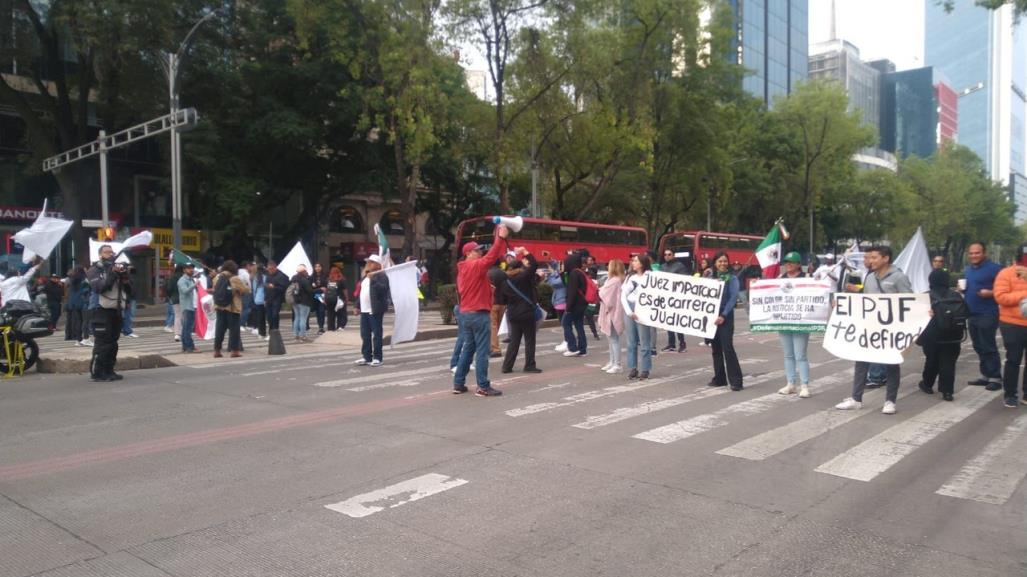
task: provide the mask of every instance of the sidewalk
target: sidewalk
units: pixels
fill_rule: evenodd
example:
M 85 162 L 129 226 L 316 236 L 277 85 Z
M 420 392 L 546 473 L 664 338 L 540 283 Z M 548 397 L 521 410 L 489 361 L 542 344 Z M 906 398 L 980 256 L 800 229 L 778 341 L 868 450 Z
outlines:
M 163 316 L 149 315 L 153 322 L 146 325 L 137 324 L 139 338 L 122 337 L 119 342 L 117 371 L 177 366 L 205 365 L 212 362 L 212 340 L 195 340 L 200 353 L 192 354 L 181 353 L 180 344 L 173 340 L 172 335 L 163 330 Z M 281 333 L 286 351 L 280 358 L 285 359 L 290 356 L 332 353 L 337 352 L 344 355 L 357 355 L 361 345 L 359 317 L 350 315 L 347 327 L 343 330 L 317 335 L 316 319 L 311 318 L 313 330 L 309 333 L 312 343 L 295 343 L 291 330 L 291 317 L 282 316 Z M 77 346 L 75 342 L 63 340 L 63 331 L 58 331 L 54 335 L 38 340 L 41 352 L 37 371 L 44 373 L 88 373 L 91 354 L 91 347 Z M 457 325 L 444 325 L 437 309 L 421 310 L 418 333 L 413 342 L 456 337 Z M 268 358 L 268 343 L 248 332 L 243 332 L 244 357 L 242 361 L 225 358 L 223 362 L 244 362 L 246 358 Z M 394 314 L 387 313 L 383 323 L 385 328 L 384 345 L 390 345 Z M 546 327 L 559 325 L 555 318 L 545 322 Z

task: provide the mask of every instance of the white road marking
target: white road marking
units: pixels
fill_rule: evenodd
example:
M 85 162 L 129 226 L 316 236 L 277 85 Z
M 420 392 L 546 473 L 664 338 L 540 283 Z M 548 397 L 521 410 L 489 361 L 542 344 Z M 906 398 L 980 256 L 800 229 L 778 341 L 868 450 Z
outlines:
M 754 460 L 763 460 L 824 434 L 853 420 L 872 413 L 866 410 L 852 411 L 840 411 L 832 407 L 777 428 L 765 432 L 715 452 L 722 455 Z M 865 407 L 882 392 L 882 389 L 870 389 L 865 392 L 863 399 Z M 899 400 L 920 390 L 914 388 L 905 388 L 898 396 Z M 815 388 L 814 393 L 820 393 Z
M 468 483 L 467 480 L 449 477 L 441 474 L 431 473 L 371 492 L 356 496 L 341 502 L 325 505 L 325 508 L 344 514 L 353 518 L 362 518 L 384 510 L 388 508 L 393 508 L 425 498 Z
M 646 402 L 630 407 L 619 408 L 607 414 L 586 417 L 586 421 L 573 425 L 574 427 L 589 430 L 617 423 L 632 418 L 652 413 L 660 410 L 685 404 L 697 400 L 730 392 L 727 387 L 704 387 L 704 388 L 679 397 Z
M 361 392 L 380 389 L 396 387 L 411 387 L 418 386 L 422 383 L 418 381 L 405 380 L 407 381 L 402 381 L 382 383 L 371 385 L 349 388 L 345 390 L 355 392 Z
M 698 416 L 636 434 L 633 438 L 664 444 L 676 442 L 727 425 L 726 417 L 733 414 L 752 415 L 763 413 L 777 405 L 786 402 L 796 402 L 800 399 L 795 395 L 782 395 L 775 392 L 732 405 L 711 413 Z M 847 380 L 846 375 L 837 373 L 817 380 L 815 386 L 822 389 L 831 387 Z
M 516 409 L 506 411 L 507 416 L 519 417 L 574 405 L 605 397 L 659 385 L 701 374 L 709 370 L 705 368 L 692 370 L 676 376 L 645 380 L 626 385 L 619 385 L 566 397 L 560 402 L 539 403 Z
M 999 436 L 990 442 L 979 455 L 969 462 L 944 485 L 936 491 L 936 494 L 998 505 L 1002 505 L 1012 496 L 1020 482 L 1027 473 L 1027 453 L 1024 449 L 1024 445 L 1027 440 L 1027 414 L 1022 414 Z
M 869 481 L 887 470 L 917 449 L 963 420 L 994 399 L 995 394 L 980 387 L 964 388 L 955 402 L 942 402 L 903 422 L 889 428 L 816 468 L 816 471 L 854 480 Z
M 572 384 L 573 383 L 567 382 L 563 383 L 548 385 L 544 387 L 530 391 L 528 392 L 533 393 L 542 392 L 548 390 L 563 388 Z

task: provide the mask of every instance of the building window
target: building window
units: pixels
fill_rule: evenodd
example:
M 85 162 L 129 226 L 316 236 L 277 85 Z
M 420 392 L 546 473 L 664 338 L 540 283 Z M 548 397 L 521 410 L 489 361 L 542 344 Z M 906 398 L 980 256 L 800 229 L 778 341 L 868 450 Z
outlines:
M 363 219 L 360 214 L 355 208 L 348 206 L 337 208 L 329 224 L 331 232 L 346 233 L 361 233 L 365 232 L 365 228 Z
M 405 229 L 402 214 L 397 210 L 390 210 L 383 215 L 380 221 L 380 225 L 383 232 L 388 235 L 405 235 Z

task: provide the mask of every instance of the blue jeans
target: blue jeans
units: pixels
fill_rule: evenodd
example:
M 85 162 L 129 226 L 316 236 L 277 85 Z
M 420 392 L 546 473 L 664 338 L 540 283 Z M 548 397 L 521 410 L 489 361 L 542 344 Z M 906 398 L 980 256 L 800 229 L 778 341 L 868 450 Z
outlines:
M 280 316 L 280 312 L 283 304 L 281 300 L 273 299 L 266 302 L 266 307 L 267 319 L 269 330 L 279 330 Z
M 626 314 L 624 330 L 627 336 L 627 347 L 626 351 L 627 361 L 627 368 L 631 370 L 639 369 L 645 372 L 651 371 L 652 365 L 652 332 L 648 326 L 642 325 L 631 318 L 630 314 Z M 638 366 L 639 347 L 641 346 L 641 367 Z
M 583 354 L 587 352 L 587 342 L 584 331 L 584 311 L 576 313 L 567 310 L 560 321 L 564 332 L 564 339 L 567 344 L 567 350 L 571 352 L 577 352 Z M 575 330 L 577 334 L 577 339 L 575 336 Z
M 175 316 L 174 307 L 169 299 L 166 303 L 166 313 L 165 326 L 170 328 L 174 326 Z
M 470 342 L 464 339 L 462 316 L 459 310 L 459 305 L 455 305 L 453 309 L 454 318 L 457 320 L 458 332 L 452 355 L 450 361 L 450 367 L 451 369 L 457 366 L 463 349 L 470 346 Z
M 132 300 L 127 303 L 123 312 L 122 325 L 122 334 L 127 336 L 133 333 L 132 325 L 136 308 L 136 301 Z
M 306 336 L 306 330 L 307 322 L 310 312 L 310 306 L 299 304 L 293 304 L 293 332 L 298 339 Z
M 249 315 L 253 306 L 253 299 L 252 294 L 244 294 L 242 297 L 242 310 L 240 314 L 240 324 L 242 328 L 248 326 Z
M 368 362 L 375 360 L 382 361 L 383 357 L 383 321 L 384 313 L 376 315 L 369 313 L 361 313 L 360 318 L 360 325 L 362 344 L 361 350 L 363 359 Z
M 791 385 L 799 383 L 804 386 L 809 384 L 809 363 L 807 357 L 807 350 L 809 338 L 809 333 L 803 332 L 781 332 L 779 336 L 784 354 L 784 364 L 787 383 Z M 798 365 L 798 375 L 795 371 Z
M 182 322 L 181 343 L 183 351 L 192 350 L 196 348 L 193 340 L 193 334 L 195 327 L 196 310 L 183 310 L 181 314 L 182 316 Z
M 888 372 L 887 365 L 874 363 L 870 363 L 867 373 L 867 377 L 868 381 L 876 383 L 883 383 L 886 381 Z
M 490 311 L 461 313 L 462 325 L 460 330 L 463 340 L 466 344 L 461 352 L 454 378 L 454 388 L 465 387 L 466 379 L 473 356 L 476 372 L 476 383 L 479 388 L 484 389 L 490 388 L 491 384 L 488 377 L 488 367 L 491 343 L 491 322 Z
M 973 344 L 973 347 L 979 358 L 979 369 L 982 376 L 986 379 L 992 381 L 1002 381 L 1001 365 L 1001 358 L 997 348 L 996 338 L 999 322 L 996 317 L 980 315 L 968 317 L 968 331 Z

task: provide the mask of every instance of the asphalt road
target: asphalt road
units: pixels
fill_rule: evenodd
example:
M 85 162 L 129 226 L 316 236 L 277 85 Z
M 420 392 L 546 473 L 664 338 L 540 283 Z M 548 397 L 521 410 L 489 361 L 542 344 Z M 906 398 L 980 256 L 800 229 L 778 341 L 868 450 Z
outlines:
M 882 415 L 883 390 L 868 391 L 862 411 L 842 414 L 831 407 L 848 394 L 852 364 L 829 356 L 816 340 L 810 344 L 814 394 L 809 400 L 775 394 L 783 384 L 781 354 L 776 335 L 739 334 L 736 339 L 746 376 L 744 392 L 709 388 L 711 354 L 691 337 L 687 354 L 659 354 L 649 382 L 599 372 L 606 360 L 607 342 L 592 343 L 585 359 L 567 359 L 552 351 L 559 338 L 551 328 L 541 338 L 538 375 L 498 374 L 498 358 L 491 363 L 494 383 L 506 393 L 497 399 L 452 394 L 448 361 L 453 339 L 408 344 L 386 351 L 384 367 L 354 367 L 354 350 L 272 358 L 258 353 L 197 366 L 129 372 L 121 383 L 91 383 L 84 376 L 34 374 L 0 383 L 0 576 L 491 576 L 883 576 L 1027 576 L 1027 407 L 1004 409 L 999 394 L 964 385 L 976 372 L 976 358 L 967 343 L 960 363 L 954 404 L 917 391 L 916 362 L 906 364 L 897 415 Z M 156 332 L 125 346 L 160 347 L 168 338 Z

